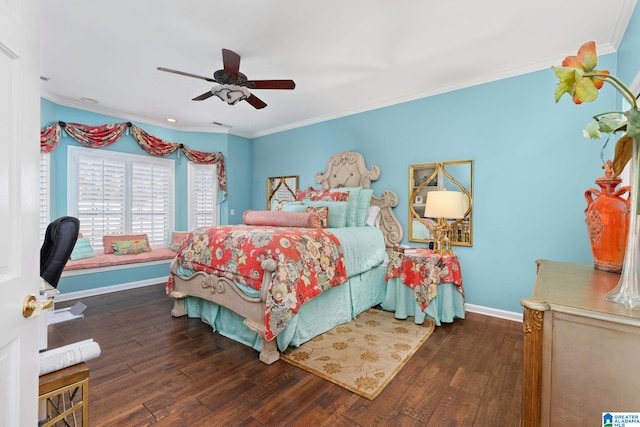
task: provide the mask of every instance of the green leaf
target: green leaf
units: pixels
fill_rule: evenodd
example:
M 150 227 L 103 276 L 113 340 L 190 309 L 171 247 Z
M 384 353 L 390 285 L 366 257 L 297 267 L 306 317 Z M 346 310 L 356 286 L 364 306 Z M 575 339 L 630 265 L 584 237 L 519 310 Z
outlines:
M 621 130 L 625 128 L 627 121 L 626 117 L 620 115 L 620 113 L 611 113 L 607 114 L 603 114 L 596 117 L 596 120 L 599 124 L 599 130 L 604 133 L 613 133 Z
M 640 140 L 640 111 L 634 109 L 630 109 L 624 113 L 628 120 L 627 123 L 627 133 L 631 138 Z

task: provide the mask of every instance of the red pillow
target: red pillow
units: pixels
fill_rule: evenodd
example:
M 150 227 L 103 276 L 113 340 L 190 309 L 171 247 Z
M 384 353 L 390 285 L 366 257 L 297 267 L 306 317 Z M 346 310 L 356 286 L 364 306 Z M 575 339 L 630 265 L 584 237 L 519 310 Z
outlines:
M 326 206 L 322 207 L 312 207 L 310 206 L 305 209 L 311 215 L 310 222 L 312 228 L 328 228 L 329 207 Z
M 310 218 L 312 214 L 303 212 L 271 211 L 258 211 L 246 210 L 243 215 L 243 220 L 245 224 L 250 225 L 267 226 L 298 227 L 311 228 L 310 222 Z
M 317 190 L 311 187 L 306 190 L 296 190 L 296 200 L 299 201 L 307 199 L 313 201 L 347 201 L 349 197 L 349 191 L 334 191 L 319 189 Z

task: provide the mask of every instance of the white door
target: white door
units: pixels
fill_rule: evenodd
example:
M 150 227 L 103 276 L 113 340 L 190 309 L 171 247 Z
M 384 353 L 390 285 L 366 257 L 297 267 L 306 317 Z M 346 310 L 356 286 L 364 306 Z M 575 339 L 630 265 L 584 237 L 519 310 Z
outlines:
M 25 319 L 22 314 L 23 301 L 28 294 L 38 295 L 39 289 L 39 222 L 38 207 L 40 83 L 39 74 L 39 0 L 0 0 L 0 426 L 37 426 L 38 366 L 38 319 Z

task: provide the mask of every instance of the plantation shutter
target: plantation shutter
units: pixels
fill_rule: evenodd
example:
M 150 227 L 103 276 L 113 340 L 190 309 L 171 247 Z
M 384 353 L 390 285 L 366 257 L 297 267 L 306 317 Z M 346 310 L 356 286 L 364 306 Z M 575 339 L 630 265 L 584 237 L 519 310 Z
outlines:
M 77 203 L 77 215 L 80 222 L 80 232 L 89 239 L 94 250 L 99 250 L 103 248 L 102 236 L 109 234 L 122 234 L 126 232 L 126 162 L 111 158 L 98 158 L 92 156 L 78 158 L 77 173 L 78 184 Z
M 132 200 L 131 221 L 133 233 L 147 233 L 151 247 L 165 247 L 168 239 L 167 233 L 170 227 L 169 223 L 170 217 L 172 186 L 173 179 L 170 167 L 152 164 L 134 163 L 132 167 Z
M 190 187 L 189 185 L 190 203 L 190 229 L 201 227 L 211 227 L 219 224 L 218 219 L 218 212 L 217 197 L 218 191 L 217 168 L 215 165 L 203 165 L 190 163 L 189 167 Z
M 69 215 L 77 216 L 80 221 L 80 232 L 89 239 L 96 254 L 104 251 L 102 236 L 121 234 L 147 234 L 150 246 L 154 248 L 167 246 L 168 235 L 173 226 L 174 184 L 174 160 L 78 147 L 69 147 L 68 207 Z
M 46 229 L 51 221 L 50 218 L 50 184 L 49 186 L 50 178 L 50 153 L 41 153 L 40 158 L 39 171 L 40 169 L 39 180 L 39 209 L 40 243 L 43 244 Z

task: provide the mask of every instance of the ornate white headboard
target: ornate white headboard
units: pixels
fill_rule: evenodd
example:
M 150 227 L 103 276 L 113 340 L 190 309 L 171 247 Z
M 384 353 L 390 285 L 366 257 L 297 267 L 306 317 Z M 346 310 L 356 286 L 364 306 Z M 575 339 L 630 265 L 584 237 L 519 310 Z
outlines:
M 330 157 L 325 172 L 316 173 L 315 179 L 324 189 L 346 187 L 356 187 L 371 188 L 371 182 L 377 180 L 380 176 L 380 169 L 377 165 L 368 170 L 362 153 L 345 151 Z M 398 198 L 394 191 L 384 190 L 380 198 L 374 194 L 371 200 L 371 204 L 379 207 L 382 214 L 380 228 L 385 237 L 387 252 L 391 251 L 394 245 L 399 244 L 403 236 L 403 230 L 394 213 L 392 208 L 398 205 Z

